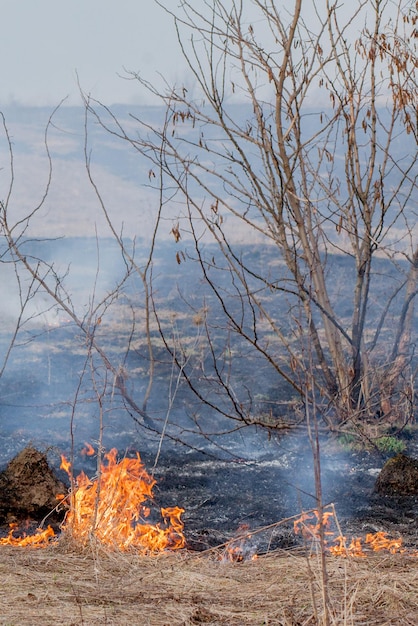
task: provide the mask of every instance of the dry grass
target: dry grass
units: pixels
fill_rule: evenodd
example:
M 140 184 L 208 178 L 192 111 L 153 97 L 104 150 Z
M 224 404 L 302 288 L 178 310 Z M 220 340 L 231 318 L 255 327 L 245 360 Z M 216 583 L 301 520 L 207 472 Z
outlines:
M 210 557 L 186 552 L 149 557 L 106 552 L 93 547 L 80 551 L 60 543 L 45 549 L 37 550 L 4 546 L 0 548 L 0 624 L 9 626 L 90 625 L 132 626 L 219 625 L 243 626 L 282 625 L 290 626 L 315 624 L 312 596 L 313 591 L 318 607 L 318 616 L 321 612 L 318 566 L 314 557 L 308 561 L 298 553 L 274 553 L 246 563 L 222 563 Z M 361 559 L 329 558 L 329 591 L 333 606 L 332 624 L 380 626 L 399 624 L 416 624 L 418 600 L 418 558 L 384 554 Z

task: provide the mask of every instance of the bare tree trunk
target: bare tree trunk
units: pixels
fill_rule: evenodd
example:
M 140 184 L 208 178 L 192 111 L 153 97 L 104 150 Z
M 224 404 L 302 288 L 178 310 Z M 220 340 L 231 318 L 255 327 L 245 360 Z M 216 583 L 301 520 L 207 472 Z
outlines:
M 395 393 L 398 386 L 401 375 L 409 365 L 411 352 L 411 340 L 412 326 L 414 315 L 414 299 L 418 292 L 418 246 L 414 252 L 411 262 L 411 266 L 408 275 L 406 288 L 404 302 L 400 316 L 399 325 L 394 343 L 390 360 L 381 384 L 381 409 L 384 415 L 389 417 L 393 422 L 399 417 L 394 410 L 393 402 Z

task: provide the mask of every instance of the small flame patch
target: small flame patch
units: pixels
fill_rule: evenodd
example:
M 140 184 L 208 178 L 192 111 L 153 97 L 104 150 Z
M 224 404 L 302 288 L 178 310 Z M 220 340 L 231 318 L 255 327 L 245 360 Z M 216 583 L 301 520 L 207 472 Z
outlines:
M 405 553 L 406 549 L 403 546 L 402 538 L 394 539 L 389 538 L 385 532 L 368 533 L 364 540 L 360 537 L 354 537 L 348 542 L 346 537 L 339 532 L 339 528 L 333 530 L 332 525 L 335 520 L 335 511 L 323 511 L 322 518 L 322 522 L 326 548 L 329 553 L 335 556 L 363 558 L 372 552 L 388 551 L 392 554 L 401 553 Z M 294 532 L 303 536 L 305 540 L 310 539 L 314 542 L 319 542 L 321 524 L 319 512 L 315 510 L 308 513 L 304 513 L 294 521 Z

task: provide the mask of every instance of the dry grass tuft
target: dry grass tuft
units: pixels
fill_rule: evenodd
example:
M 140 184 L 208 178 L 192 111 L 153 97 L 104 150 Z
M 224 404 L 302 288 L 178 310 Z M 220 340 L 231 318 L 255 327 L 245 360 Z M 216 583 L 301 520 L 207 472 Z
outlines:
M 315 558 L 310 559 L 310 568 L 305 557 L 296 552 L 276 552 L 245 563 L 225 563 L 191 552 L 167 553 L 152 557 L 105 551 L 98 544 L 91 544 L 88 548 L 75 550 L 71 543 L 60 543 L 42 550 L 35 550 L 5 546 L 0 548 L 0 624 L 7 626 L 27 624 L 34 626 L 112 625 L 173 626 L 177 625 L 290 626 L 314 624 L 311 588 L 315 596 L 319 615 L 321 611 L 319 567 Z M 329 557 L 329 594 L 333 604 L 331 624 L 381 626 L 388 624 L 416 624 L 416 608 L 418 604 L 418 558 L 384 554 L 356 560 Z

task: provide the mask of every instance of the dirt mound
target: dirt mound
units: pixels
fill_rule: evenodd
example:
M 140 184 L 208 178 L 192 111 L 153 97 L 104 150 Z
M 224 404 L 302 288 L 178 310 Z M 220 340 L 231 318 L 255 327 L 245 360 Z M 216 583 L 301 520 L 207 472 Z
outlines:
M 67 492 L 67 488 L 54 474 L 48 463 L 46 455 L 29 445 L 12 459 L 4 472 L 0 474 L 0 524 L 23 521 L 29 519 L 40 520 L 57 506 L 57 494 Z M 62 514 L 55 514 L 55 520 L 62 519 Z M 50 518 L 54 520 L 54 514 Z
M 381 495 L 396 496 L 406 496 L 418 494 L 418 460 L 414 459 L 403 454 L 399 454 L 387 461 L 383 467 L 376 481 L 375 487 L 375 491 Z

